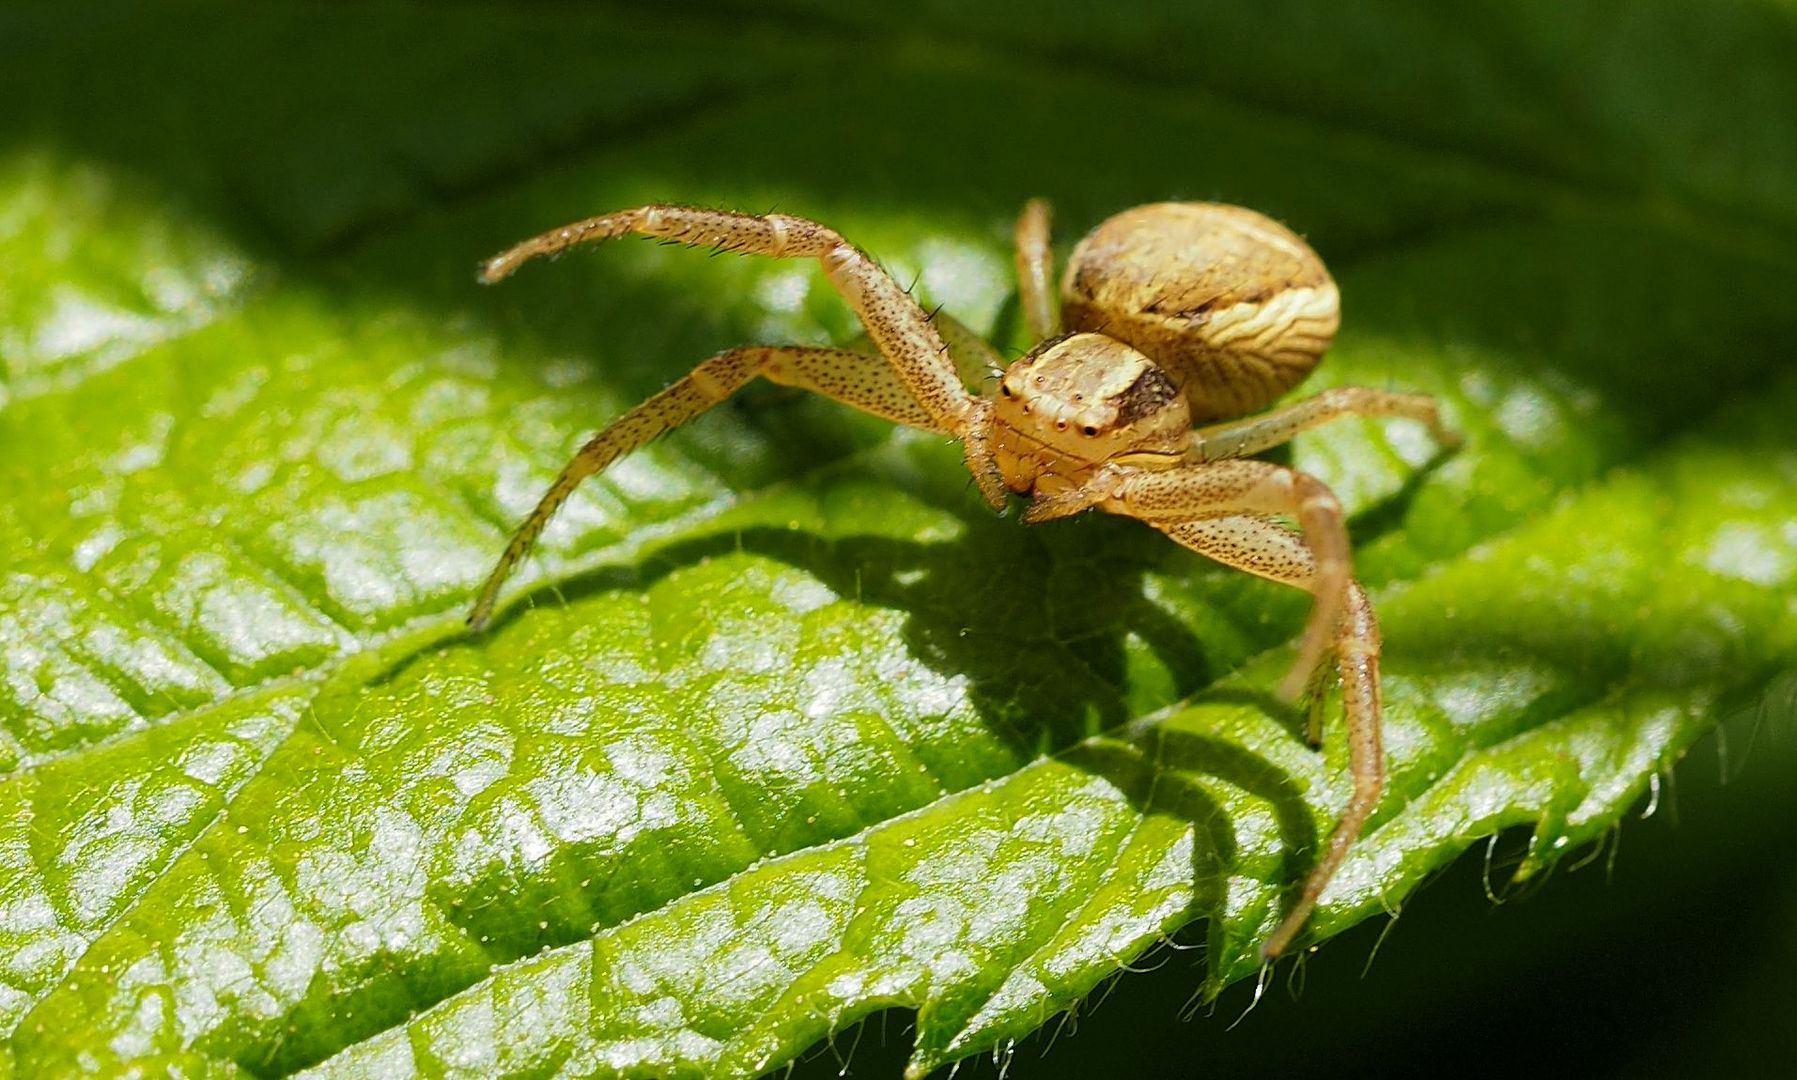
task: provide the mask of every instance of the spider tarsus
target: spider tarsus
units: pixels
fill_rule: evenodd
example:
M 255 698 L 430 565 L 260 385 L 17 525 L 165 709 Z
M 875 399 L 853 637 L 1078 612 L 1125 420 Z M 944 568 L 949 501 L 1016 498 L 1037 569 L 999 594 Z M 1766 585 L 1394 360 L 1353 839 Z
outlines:
M 506 260 L 504 255 L 487 260 L 478 267 L 476 276 L 478 282 L 484 285 L 493 285 L 510 275 L 510 268 L 505 265 Z
M 1296 905 L 1287 913 L 1271 935 L 1260 945 L 1257 951 L 1262 962 L 1270 965 L 1286 954 L 1296 942 L 1308 923 L 1315 906 L 1315 897 L 1301 897 Z

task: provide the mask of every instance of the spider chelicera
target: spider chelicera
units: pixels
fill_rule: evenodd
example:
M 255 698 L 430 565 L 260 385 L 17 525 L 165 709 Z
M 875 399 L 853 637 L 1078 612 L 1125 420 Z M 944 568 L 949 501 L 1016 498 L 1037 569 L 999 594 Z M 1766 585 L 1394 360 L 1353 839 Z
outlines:
M 803 218 L 653 204 L 590 218 L 528 239 L 483 264 L 482 280 L 496 283 L 529 259 L 634 233 L 688 246 L 783 258 L 815 258 L 861 321 L 878 355 L 833 348 L 758 346 L 723 351 L 613 422 L 578 451 L 511 539 L 467 619 L 476 631 L 488 623 L 501 585 L 575 487 L 611 462 L 705 411 L 757 376 L 809 390 L 891 421 L 952 436 L 985 500 L 1001 511 L 1010 492 L 1028 497 L 1026 524 L 1096 508 L 1144 521 L 1179 543 L 1224 564 L 1311 592 L 1315 601 L 1279 697 L 1295 702 L 1332 650 L 1342 682 L 1352 793 L 1297 899 L 1260 951 L 1270 959 L 1288 948 L 1371 814 L 1385 784 L 1377 625 L 1365 592 L 1353 578 L 1342 508 L 1326 485 L 1303 472 L 1249 457 L 1318 424 L 1346 415 L 1403 417 L 1423 423 L 1444 447 L 1456 443 L 1430 397 L 1353 387 L 1335 388 L 1255 417 L 1315 368 L 1339 325 L 1339 292 L 1320 259 L 1298 235 L 1254 210 L 1214 203 L 1158 203 L 1124 211 L 1101 223 L 1075 247 L 1062 280 L 1060 312 L 1053 303 L 1048 205 L 1028 202 L 1015 227 L 1020 307 L 1036 348 L 1004 370 L 994 397 L 969 391 L 1002 367 L 992 349 L 949 319 L 935 319 L 869 257 L 824 225 Z

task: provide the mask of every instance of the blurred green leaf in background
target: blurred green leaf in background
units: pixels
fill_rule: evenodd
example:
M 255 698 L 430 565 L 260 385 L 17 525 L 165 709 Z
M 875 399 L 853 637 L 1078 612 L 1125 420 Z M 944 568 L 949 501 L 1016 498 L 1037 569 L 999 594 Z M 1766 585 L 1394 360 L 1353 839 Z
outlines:
M 0 752 L 0 1075 L 752 1075 L 783 1067 L 882 1076 L 988 1055 L 1022 1075 L 1395 1075 L 1569 1066 L 1589 1075 L 1778 1075 L 1791 1058 L 1797 883 L 1780 842 L 1793 820 L 1797 699 L 1797 8 L 1786 0 L 1599 3 L 917 4 L 900 11 L 776 0 L 648 13 L 621 5 L 9 4 L 0 8 Z M 646 200 L 784 210 L 829 222 L 958 319 L 1022 349 L 1008 250 L 1011 217 L 1031 195 L 1055 201 L 1062 249 L 1110 212 L 1171 197 L 1253 205 L 1307 235 L 1342 284 L 1345 327 L 1310 389 L 1356 383 L 1437 394 L 1469 445 L 1445 460 L 1402 422 L 1347 422 L 1299 438 L 1287 457 L 1341 493 L 1385 633 L 1391 791 L 1310 928 L 1322 951 L 1265 976 L 1254 954 L 1347 793 L 1339 737 L 1316 754 L 1268 699 L 1306 600 L 1208 564 L 1136 523 L 1092 515 L 1030 529 L 984 511 L 953 446 L 772 387 L 757 387 L 588 484 L 556 522 L 490 634 L 464 635 L 460 618 L 509 530 L 582 437 L 721 347 L 847 341 L 853 321 L 811 267 L 621 242 L 480 290 L 475 261 L 528 232 Z

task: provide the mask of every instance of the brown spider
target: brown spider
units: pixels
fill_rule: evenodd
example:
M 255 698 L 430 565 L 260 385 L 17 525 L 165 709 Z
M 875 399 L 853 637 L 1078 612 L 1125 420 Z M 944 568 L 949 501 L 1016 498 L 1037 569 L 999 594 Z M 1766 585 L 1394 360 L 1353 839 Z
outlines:
M 1313 607 L 1279 696 L 1295 702 L 1333 646 L 1342 683 L 1353 792 L 1296 902 L 1260 951 L 1275 958 L 1292 942 L 1373 810 L 1385 783 L 1376 621 L 1364 591 L 1353 579 L 1341 506 L 1327 486 L 1303 472 L 1244 457 L 1285 442 L 1301 431 L 1344 415 L 1404 417 L 1424 423 L 1443 446 L 1457 443 L 1428 396 L 1339 387 L 1257 417 L 1229 420 L 1268 407 L 1316 366 L 1338 327 L 1338 290 L 1318 257 L 1296 234 L 1253 210 L 1213 203 L 1161 203 L 1126 210 L 1097 226 L 1073 251 L 1061 287 L 1061 319 L 1052 306 L 1048 204 L 1028 202 L 1015 228 L 1021 305 L 1035 348 L 1004 371 L 996 399 L 971 394 L 955 356 L 974 357 L 973 383 L 1001 367 L 992 349 L 949 319 L 934 319 L 868 256 L 822 224 L 796 217 L 655 204 L 598 216 L 528 239 L 483 264 L 482 279 L 497 283 L 530 258 L 633 233 L 686 245 L 786 258 L 815 258 L 864 326 L 880 356 L 829 348 L 758 346 L 723 351 L 615 421 L 580 449 L 512 538 L 467 619 L 477 631 L 490 619 L 499 588 L 562 503 L 586 477 L 723 400 L 756 376 L 807 389 L 892 421 L 954 437 L 985 500 L 1002 511 L 1009 491 L 1031 498 L 1022 519 L 1036 523 L 1094 507 L 1144 521 L 1178 542 L 1219 562 L 1313 593 Z

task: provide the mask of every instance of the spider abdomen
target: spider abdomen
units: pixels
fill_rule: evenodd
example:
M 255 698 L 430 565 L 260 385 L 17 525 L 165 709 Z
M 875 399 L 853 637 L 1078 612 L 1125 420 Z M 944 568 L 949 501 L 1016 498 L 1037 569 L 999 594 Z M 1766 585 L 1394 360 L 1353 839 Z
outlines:
M 1075 247 L 1062 281 L 1063 320 L 1068 330 L 1099 333 L 1123 341 L 1158 362 L 1178 384 L 1196 421 L 1235 417 L 1263 409 L 1304 379 L 1330 345 L 1340 320 L 1337 288 L 1317 254 L 1295 233 L 1264 215 L 1245 208 L 1215 203 L 1158 203 L 1130 209 L 1103 221 Z

